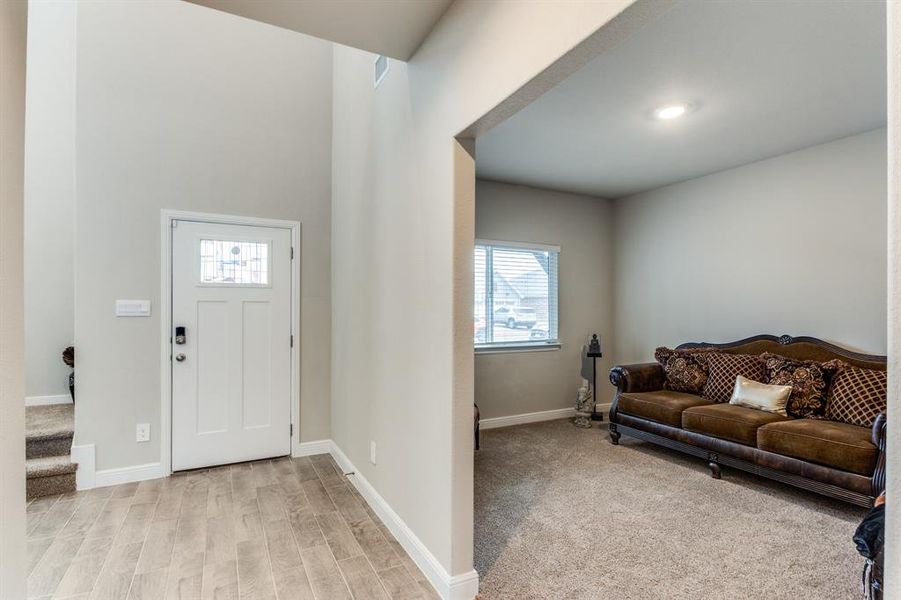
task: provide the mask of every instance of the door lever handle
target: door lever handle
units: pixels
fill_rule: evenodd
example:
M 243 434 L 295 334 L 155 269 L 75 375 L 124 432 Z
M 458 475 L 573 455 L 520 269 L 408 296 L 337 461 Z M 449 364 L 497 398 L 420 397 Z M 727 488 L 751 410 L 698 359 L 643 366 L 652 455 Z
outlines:
M 181 353 L 178 353 L 175 358 L 177 362 L 183 362 L 186 358 L 185 354 Z

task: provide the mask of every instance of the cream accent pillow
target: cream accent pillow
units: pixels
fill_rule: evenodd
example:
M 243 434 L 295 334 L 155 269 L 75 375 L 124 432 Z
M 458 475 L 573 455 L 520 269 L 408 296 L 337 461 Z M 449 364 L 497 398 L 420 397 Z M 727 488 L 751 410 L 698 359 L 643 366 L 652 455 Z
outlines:
M 734 390 L 729 403 L 735 405 L 741 406 L 787 416 L 786 406 L 792 391 L 792 386 L 771 385 L 758 382 L 739 375 L 736 379 Z

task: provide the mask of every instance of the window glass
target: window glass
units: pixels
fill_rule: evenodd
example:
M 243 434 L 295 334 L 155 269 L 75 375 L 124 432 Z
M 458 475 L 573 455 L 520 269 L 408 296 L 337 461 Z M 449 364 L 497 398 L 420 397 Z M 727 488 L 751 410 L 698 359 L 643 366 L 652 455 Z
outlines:
M 200 282 L 206 284 L 256 285 L 261 286 L 269 285 L 269 243 L 220 240 L 205 240 L 200 241 Z
M 476 244 L 474 266 L 474 342 L 477 347 L 536 345 L 556 344 L 558 323 L 557 300 L 558 251 L 544 247 L 532 247 L 520 244 L 505 246 L 499 242 L 485 242 Z

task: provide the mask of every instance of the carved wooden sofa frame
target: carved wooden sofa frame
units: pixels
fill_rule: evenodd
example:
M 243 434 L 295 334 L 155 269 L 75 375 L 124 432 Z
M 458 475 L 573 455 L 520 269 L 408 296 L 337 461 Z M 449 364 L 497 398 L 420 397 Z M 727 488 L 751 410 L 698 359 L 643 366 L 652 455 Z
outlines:
M 609 434 L 611 442 L 616 446 L 623 434 L 707 460 L 713 478 L 721 478 L 721 464 L 861 506 L 871 507 L 875 499 L 885 488 L 886 466 L 886 414 L 880 414 L 872 427 L 872 441 L 878 451 L 874 473 L 868 477 L 789 457 L 660 423 L 617 411 L 620 394 L 662 390 L 665 379 L 663 368 L 655 362 L 614 367 L 610 372 L 610 381 L 618 389 L 610 410 Z M 836 358 L 863 368 L 886 368 L 886 357 L 856 353 L 816 338 L 786 336 L 760 335 L 729 343 L 684 343 L 678 349 L 710 347 L 729 352 L 754 354 L 770 352 L 800 359 L 825 360 Z

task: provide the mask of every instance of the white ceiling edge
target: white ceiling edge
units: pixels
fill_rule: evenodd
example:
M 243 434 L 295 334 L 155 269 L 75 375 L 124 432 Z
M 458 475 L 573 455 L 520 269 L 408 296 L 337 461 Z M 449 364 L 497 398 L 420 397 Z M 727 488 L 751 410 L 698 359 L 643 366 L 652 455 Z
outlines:
M 723 168 L 650 187 L 622 195 L 599 195 L 590 190 L 581 189 L 577 186 L 557 185 L 547 185 L 537 180 L 531 180 L 525 177 L 512 178 L 476 173 L 476 181 L 525 187 L 553 192 L 570 194 L 605 201 L 615 201 L 622 200 L 657 190 L 724 173 L 759 163 L 765 162 L 796 153 L 837 142 L 845 139 L 885 130 L 887 126 L 882 126 L 844 135 L 794 149 L 762 157 Z
M 452 2 L 448 0 L 329 0 L 184 0 L 192 3 L 378 54 L 405 61 L 410 59 Z

